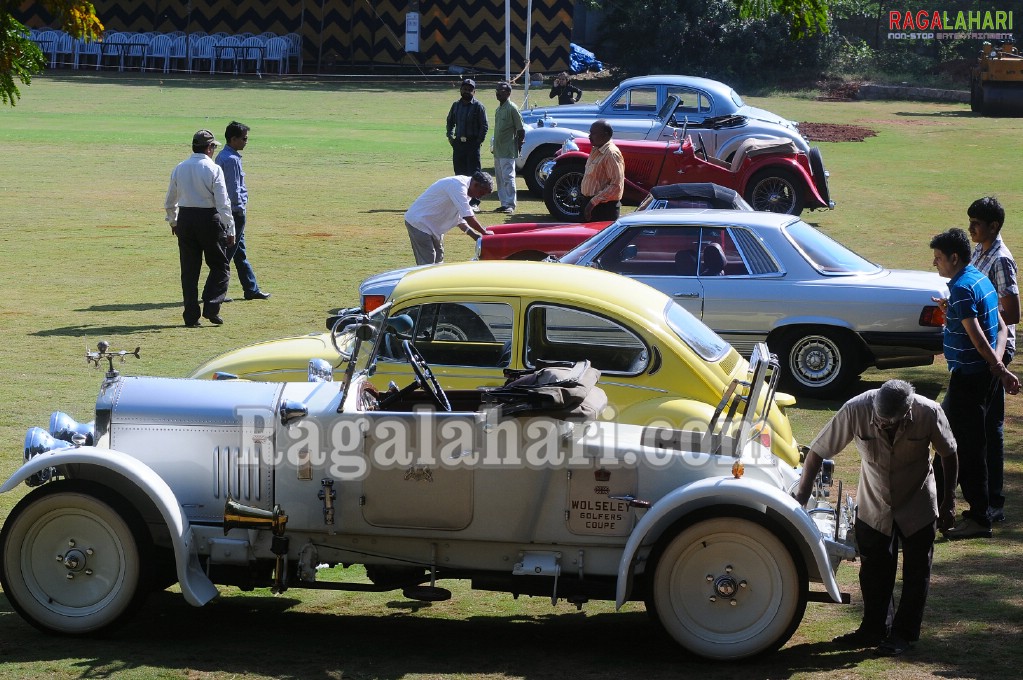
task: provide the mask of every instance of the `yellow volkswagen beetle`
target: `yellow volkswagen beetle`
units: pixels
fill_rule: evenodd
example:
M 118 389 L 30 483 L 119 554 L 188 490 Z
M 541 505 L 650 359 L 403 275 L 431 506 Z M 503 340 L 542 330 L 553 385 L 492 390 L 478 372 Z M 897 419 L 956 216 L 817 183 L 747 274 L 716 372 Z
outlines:
M 414 378 L 400 343 L 409 338 L 429 364 L 444 390 L 467 390 L 504 384 L 506 370 L 530 369 L 543 362 L 589 360 L 602 374 L 600 385 L 612 405 L 605 417 L 627 423 L 692 428 L 709 421 L 731 379 L 746 376 L 748 365 L 735 349 L 665 294 L 635 280 L 598 270 L 554 263 L 487 261 L 437 265 L 408 271 L 396 286 L 386 307 L 374 312 L 388 315 L 372 382 L 382 390 L 392 381 L 402 386 Z M 340 379 L 347 364 L 344 332 L 313 334 L 258 343 L 225 353 L 194 370 L 192 378 L 234 377 L 262 381 L 305 381 L 310 359 L 328 360 Z M 776 456 L 795 466 L 799 453 L 787 418 L 780 408 L 772 405 L 765 433 Z M 793 397 L 779 394 L 776 404 L 792 405 Z

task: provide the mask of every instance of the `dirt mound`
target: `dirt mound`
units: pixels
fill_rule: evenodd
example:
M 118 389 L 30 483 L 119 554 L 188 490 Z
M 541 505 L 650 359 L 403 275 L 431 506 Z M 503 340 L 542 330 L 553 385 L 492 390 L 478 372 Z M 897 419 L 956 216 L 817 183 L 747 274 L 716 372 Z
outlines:
M 864 126 L 822 123 L 803 122 L 799 124 L 799 130 L 808 141 L 815 142 L 848 142 L 852 141 L 861 142 L 868 137 L 876 136 L 876 131 Z
M 837 79 L 828 79 L 816 83 L 821 94 L 816 99 L 820 101 L 851 101 L 856 100 L 861 83 L 853 81 L 848 82 Z

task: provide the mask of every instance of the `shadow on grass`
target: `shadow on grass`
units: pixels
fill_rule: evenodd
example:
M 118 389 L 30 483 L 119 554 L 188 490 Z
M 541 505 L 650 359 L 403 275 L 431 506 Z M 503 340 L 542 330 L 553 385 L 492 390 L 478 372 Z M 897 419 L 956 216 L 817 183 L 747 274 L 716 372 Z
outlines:
M 968 110 L 963 111 L 940 111 L 918 112 L 895 112 L 895 116 L 914 117 L 953 118 L 975 118 L 980 116 Z
M 173 308 L 182 308 L 182 301 L 175 302 L 151 303 L 117 304 L 97 305 L 93 305 L 89 307 L 72 310 L 76 312 L 110 312 L 133 311 L 143 311 Z
M 678 678 L 680 661 L 704 678 L 734 677 L 736 664 L 713 664 L 692 657 L 658 633 L 644 612 L 590 615 L 575 612 L 533 616 L 474 616 L 456 620 L 431 618 L 415 613 L 399 612 L 353 616 L 291 611 L 297 600 L 258 596 L 221 598 L 200 610 L 189 607 L 179 595 L 163 591 L 150 597 L 142 614 L 118 632 L 92 639 L 60 638 L 40 634 L 14 614 L 0 614 L 0 649 L 6 664 L 18 663 L 68 666 L 82 676 L 96 677 L 143 667 L 228 677 L 250 673 L 277 678 L 314 678 L 355 677 L 400 678 L 419 674 L 432 677 L 493 675 L 561 680 L 569 667 L 573 677 L 616 678 L 635 676 L 639 668 L 644 678 Z M 826 645 L 810 644 L 789 649 L 754 662 L 740 664 L 759 675 L 788 676 L 795 670 L 833 671 L 855 666 L 857 653 L 823 654 Z M 0 610 L 11 612 L 6 598 L 0 600 Z
M 572 677 L 606 679 L 632 677 L 677 679 L 681 671 L 705 679 L 732 678 L 749 673 L 751 677 L 778 678 L 798 674 L 824 677 L 877 663 L 870 650 L 838 650 L 828 642 L 799 643 L 764 657 L 740 663 L 711 663 L 687 654 L 657 630 L 644 612 L 586 614 L 573 612 L 544 615 L 471 616 L 460 619 L 429 618 L 429 606 L 423 612 L 383 611 L 379 614 L 350 616 L 293 610 L 299 601 L 288 597 L 226 596 L 198 610 L 188 606 L 180 595 L 164 591 L 151 596 L 141 614 L 120 631 L 87 639 L 44 636 L 12 613 L 7 599 L 0 596 L 0 652 L 6 664 L 46 664 L 47 668 L 72 671 L 80 677 L 103 677 L 135 669 L 160 669 L 161 673 L 221 677 L 252 674 L 260 677 L 305 678 L 368 677 L 394 679 L 416 675 L 432 677 L 493 675 L 541 680 L 563 680 L 567 668 Z M 938 664 L 952 677 L 1014 678 L 999 671 L 996 652 L 982 659 L 970 651 L 996 644 L 980 632 L 947 630 L 948 637 L 934 635 L 929 621 L 923 639 L 904 660 L 884 663 Z M 1005 616 L 1020 614 L 1006 609 Z
M 887 380 L 896 378 L 908 381 L 913 385 L 917 393 L 940 403 L 939 397 L 947 386 L 947 380 L 935 378 L 934 371 L 931 367 L 900 368 L 898 371 L 869 371 L 850 384 L 844 391 L 830 399 L 822 399 L 800 396 L 797 400 L 797 405 L 800 409 L 834 411 L 841 407 L 847 400 L 866 391 L 881 387 Z
M 127 335 L 157 331 L 181 327 L 182 323 L 172 324 L 152 324 L 136 326 L 125 326 L 119 325 L 101 326 L 77 325 L 37 331 L 28 335 L 40 337 L 71 337 L 112 335 Z

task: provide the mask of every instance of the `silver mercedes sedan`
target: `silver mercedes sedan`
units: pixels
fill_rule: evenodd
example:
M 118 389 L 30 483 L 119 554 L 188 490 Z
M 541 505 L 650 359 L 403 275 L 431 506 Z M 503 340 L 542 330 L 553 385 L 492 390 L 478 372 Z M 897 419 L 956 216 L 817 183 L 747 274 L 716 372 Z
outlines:
M 928 365 L 942 349 L 943 314 L 930 298 L 947 296 L 946 281 L 933 272 L 888 269 L 870 262 L 797 217 L 781 214 L 724 210 L 664 210 L 633 213 L 622 218 L 570 251 L 560 261 L 615 272 L 641 281 L 671 296 L 746 355 L 757 342 L 765 342 L 779 357 L 786 389 L 800 395 L 827 398 L 844 391 L 865 369 Z

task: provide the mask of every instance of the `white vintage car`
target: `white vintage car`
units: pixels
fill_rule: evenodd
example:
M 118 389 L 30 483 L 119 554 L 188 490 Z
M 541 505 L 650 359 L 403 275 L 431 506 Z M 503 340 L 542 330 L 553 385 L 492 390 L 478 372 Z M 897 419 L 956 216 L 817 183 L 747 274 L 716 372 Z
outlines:
M 535 196 L 542 196 L 544 163 L 552 159 L 565 142 L 576 137 L 586 137 L 590 126 L 596 119 L 606 119 L 613 125 L 615 138 L 621 140 L 670 141 L 678 128 L 685 124 L 694 137 L 700 133 L 706 153 L 727 161 L 745 139 L 791 139 L 799 151 L 809 152 L 808 142 L 799 132 L 797 124 L 768 111 L 747 105 L 734 89 L 721 82 L 697 77 L 677 75 L 657 75 L 632 78 L 623 81 L 607 97 L 593 105 L 579 104 L 533 108 L 522 112 L 526 130 L 524 145 L 517 162 L 517 173 L 525 179 L 528 188 Z
M 712 659 L 737 659 L 774 649 L 787 641 L 800 623 L 807 600 L 845 602 L 832 572 L 856 551 L 844 542 L 850 514 L 828 504 L 824 477 L 806 509 L 790 498 L 799 473 L 762 446 L 750 404 L 773 399 L 776 362 L 759 348 L 747 380 L 736 382 L 707 431 L 655 429 L 528 411 L 536 392 L 526 390 L 443 392 L 411 342 L 402 345 L 420 378 L 411 385 L 379 392 L 367 382 L 383 335 L 371 319 L 360 318 L 345 381 L 265 383 L 118 376 L 106 346 L 88 356 L 112 362 L 97 399 L 94 425 L 77 426 L 59 412 L 51 420 L 53 436 L 35 427 L 26 436 L 25 465 L 0 487 L 6 493 L 23 483 L 36 487 L 14 507 L 0 533 L 0 581 L 11 606 L 35 627 L 60 634 L 87 634 L 116 626 L 140 606 L 147 593 L 178 581 L 185 601 L 199 607 L 218 595 L 217 586 L 392 591 L 426 602 L 449 598 L 443 579 L 468 579 L 474 588 L 563 599 L 580 607 L 590 599 L 645 600 L 652 615 L 685 649 Z M 317 570 L 323 564 L 351 567 L 352 580 L 318 581 Z M 600 408 L 599 389 L 584 400 Z

